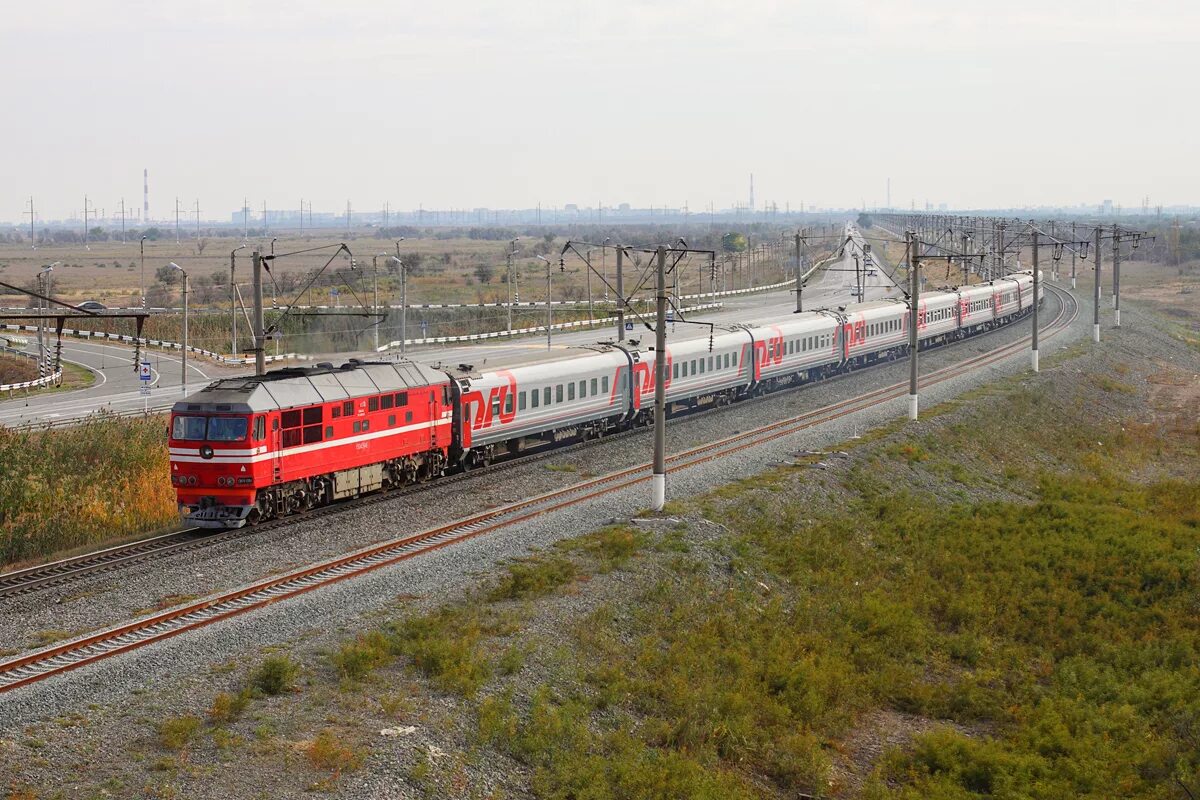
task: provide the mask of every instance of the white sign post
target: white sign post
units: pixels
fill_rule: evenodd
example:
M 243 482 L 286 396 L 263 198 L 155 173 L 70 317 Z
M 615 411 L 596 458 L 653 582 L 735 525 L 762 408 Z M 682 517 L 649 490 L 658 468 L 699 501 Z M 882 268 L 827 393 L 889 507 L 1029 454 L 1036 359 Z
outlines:
M 148 403 L 151 392 L 151 387 L 150 382 L 152 379 L 152 373 L 151 366 L 149 361 L 142 361 L 139 365 L 140 394 L 144 397 L 144 411 L 148 413 Z

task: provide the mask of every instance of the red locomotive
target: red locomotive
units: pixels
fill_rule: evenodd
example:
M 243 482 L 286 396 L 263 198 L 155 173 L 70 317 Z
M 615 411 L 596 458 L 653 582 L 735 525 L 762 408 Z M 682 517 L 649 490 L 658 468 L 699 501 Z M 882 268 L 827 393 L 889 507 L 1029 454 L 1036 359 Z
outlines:
M 275 370 L 263 375 L 220 380 L 174 405 L 169 433 L 171 479 L 187 521 L 202 527 L 237 527 L 391 486 L 419 481 L 442 473 L 451 456 L 453 416 L 452 386 L 448 375 L 414 362 L 371 363 L 354 360 L 338 368 L 331 364 Z

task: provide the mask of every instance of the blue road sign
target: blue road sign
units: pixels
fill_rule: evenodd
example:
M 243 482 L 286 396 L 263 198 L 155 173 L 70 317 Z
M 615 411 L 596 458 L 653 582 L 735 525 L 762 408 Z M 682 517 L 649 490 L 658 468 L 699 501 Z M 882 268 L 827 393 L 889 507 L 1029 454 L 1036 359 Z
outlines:
M 635 328 L 632 322 L 627 321 L 626 323 L 625 321 L 624 327 L 626 331 L 631 331 Z
M 150 362 L 146 361 L 141 361 L 139 367 L 139 379 L 142 381 L 147 382 L 152 379 L 152 375 Z

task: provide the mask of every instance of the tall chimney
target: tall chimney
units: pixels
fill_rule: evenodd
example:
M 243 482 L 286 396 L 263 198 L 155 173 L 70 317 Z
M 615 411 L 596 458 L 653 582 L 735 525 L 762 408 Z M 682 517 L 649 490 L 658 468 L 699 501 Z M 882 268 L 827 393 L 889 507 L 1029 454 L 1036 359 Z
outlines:
M 143 219 L 143 225 L 148 224 L 150 218 L 149 214 L 148 191 L 148 169 L 144 169 L 144 196 Z

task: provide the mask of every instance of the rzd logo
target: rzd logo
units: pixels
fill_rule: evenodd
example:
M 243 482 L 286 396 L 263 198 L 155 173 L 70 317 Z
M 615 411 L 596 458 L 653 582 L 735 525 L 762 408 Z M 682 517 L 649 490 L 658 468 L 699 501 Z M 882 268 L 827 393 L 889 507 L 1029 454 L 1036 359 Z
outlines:
M 508 384 L 490 388 L 486 401 L 481 391 L 468 392 L 462 396 L 463 407 L 471 409 L 472 428 L 479 429 L 491 427 L 497 419 L 503 424 L 511 423 L 515 419 L 516 413 L 517 382 L 514 375 L 508 370 L 501 370 L 496 373 L 508 382 Z
M 640 361 L 633 364 L 633 383 L 635 408 L 641 408 L 642 395 L 651 395 L 655 389 L 655 362 Z M 670 387 L 672 379 L 673 363 L 673 358 L 668 348 L 666 355 L 664 370 L 665 377 L 664 382 L 664 390 Z
M 782 333 L 777 327 L 771 326 L 772 335 L 764 340 L 754 341 L 755 363 L 755 376 L 756 380 L 761 378 L 763 368 L 782 364 L 784 352 L 784 338 Z

